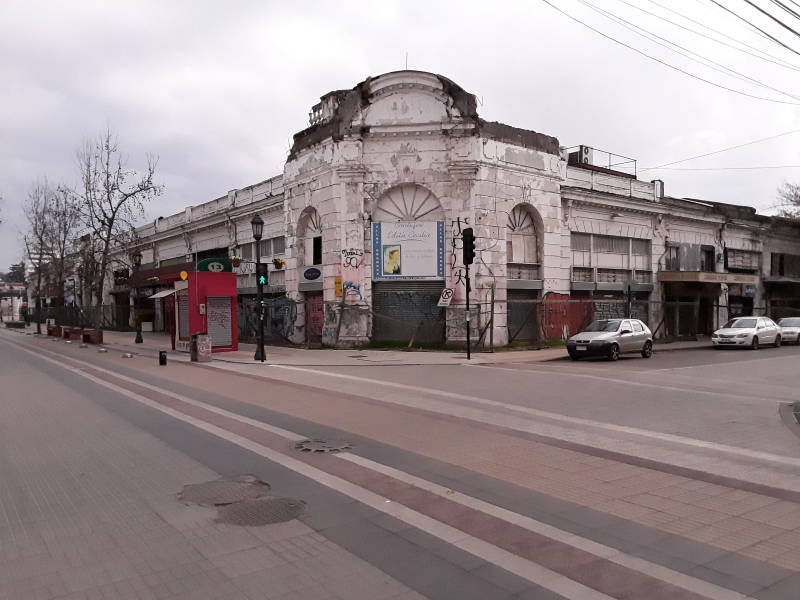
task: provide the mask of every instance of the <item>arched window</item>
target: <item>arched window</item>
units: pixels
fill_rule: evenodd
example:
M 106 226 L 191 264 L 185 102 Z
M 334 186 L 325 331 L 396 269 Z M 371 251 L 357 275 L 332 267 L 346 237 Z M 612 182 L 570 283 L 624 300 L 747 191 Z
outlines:
M 540 260 L 539 233 L 541 227 L 540 220 L 532 207 L 525 205 L 518 205 L 510 212 L 508 220 L 507 243 L 507 263 L 530 264 L 539 264 Z
M 431 191 L 424 187 L 413 183 L 409 183 L 393 187 L 381 196 L 376 205 L 372 218 L 374 222 L 413 221 L 441 221 L 445 219 L 442 207 L 438 199 Z
M 322 256 L 322 224 L 321 219 L 316 209 L 308 208 L 302 213 L 298 222 L 298 258 L 304 266 L 321 265 L 323 261 Z

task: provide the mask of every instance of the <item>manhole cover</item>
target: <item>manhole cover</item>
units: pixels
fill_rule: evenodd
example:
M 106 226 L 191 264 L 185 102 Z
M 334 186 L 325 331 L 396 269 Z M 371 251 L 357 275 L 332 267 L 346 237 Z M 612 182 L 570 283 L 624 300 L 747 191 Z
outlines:
M 216 521 L 220 523 L 245 526 L 259 526 L 284 522 L 297 518 L 304 512 L 306 504 L 301 500 L 277 497 L 265 497 L 259 499 L 240 502 L 219 508 Z
M 296 449 L 306 452 L 338 452 L 350 449 L 353 447 L 347 442 L 339 440 L 325 440 L 311 439 L 298 442 L 295 446 Z
M 220 506 L 258 498 L 266 493 L 270 489 L 269 485 L 251 476 L 244 476 L 231 479 L 222 479 L 203 483 L 186 485 L 179 495 L 179 500 L 183 502 L 208 506 Z

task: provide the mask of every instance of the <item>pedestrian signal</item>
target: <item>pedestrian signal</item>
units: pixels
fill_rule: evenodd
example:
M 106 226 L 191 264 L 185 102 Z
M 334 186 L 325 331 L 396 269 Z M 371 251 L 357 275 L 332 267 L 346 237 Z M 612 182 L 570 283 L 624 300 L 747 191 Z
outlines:
M 256 281 L 259 286 L 263 286 L 268 284 L 268 263 L 257 263 L 256 267 Z

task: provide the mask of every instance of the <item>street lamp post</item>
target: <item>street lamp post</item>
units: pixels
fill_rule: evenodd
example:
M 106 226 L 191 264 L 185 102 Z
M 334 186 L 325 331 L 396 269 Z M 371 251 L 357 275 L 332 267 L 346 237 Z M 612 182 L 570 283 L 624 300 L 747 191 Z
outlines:
M 133 276 L 131 280 L 131 293 L 133 300 L 134 319 L 136 324 L 136 332 L 135 343 L 143 343 L 142 331 L 141 326 L 141 321 L 137 313 L 136 302 L 138 298 L 138 287 L 136 287 L 134 292 L 134 284 L 136 281 L 138 272 L 141 264 L 142 258 L 141 252 L 137 251 L 131 255 L 131 257 L 134 269 L 133 270 Z
M 264 344 L 264 310 L 263 291 L 264 279 L 261 268 L 261 253 L 260 242 L 262 238 L 264 221 L 257 213 L 251 220 L 252 231 L 256 249 L 256 272 L 257 294 L 259 322 L 258 323 L 258 343 L 255 355 L 253 360 L 264 362 L 266 358 Z

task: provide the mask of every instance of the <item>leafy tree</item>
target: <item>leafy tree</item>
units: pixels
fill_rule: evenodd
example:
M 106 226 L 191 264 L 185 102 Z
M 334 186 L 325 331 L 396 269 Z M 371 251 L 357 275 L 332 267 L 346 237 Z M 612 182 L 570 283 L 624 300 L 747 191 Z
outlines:
M 25 280 L 25 263 L 24 261 L 17 264 L 13 264 L 9 267 L 9 271 L 5 275 L 5 280 L 9 282 L 16 283 L 23 283 Z

